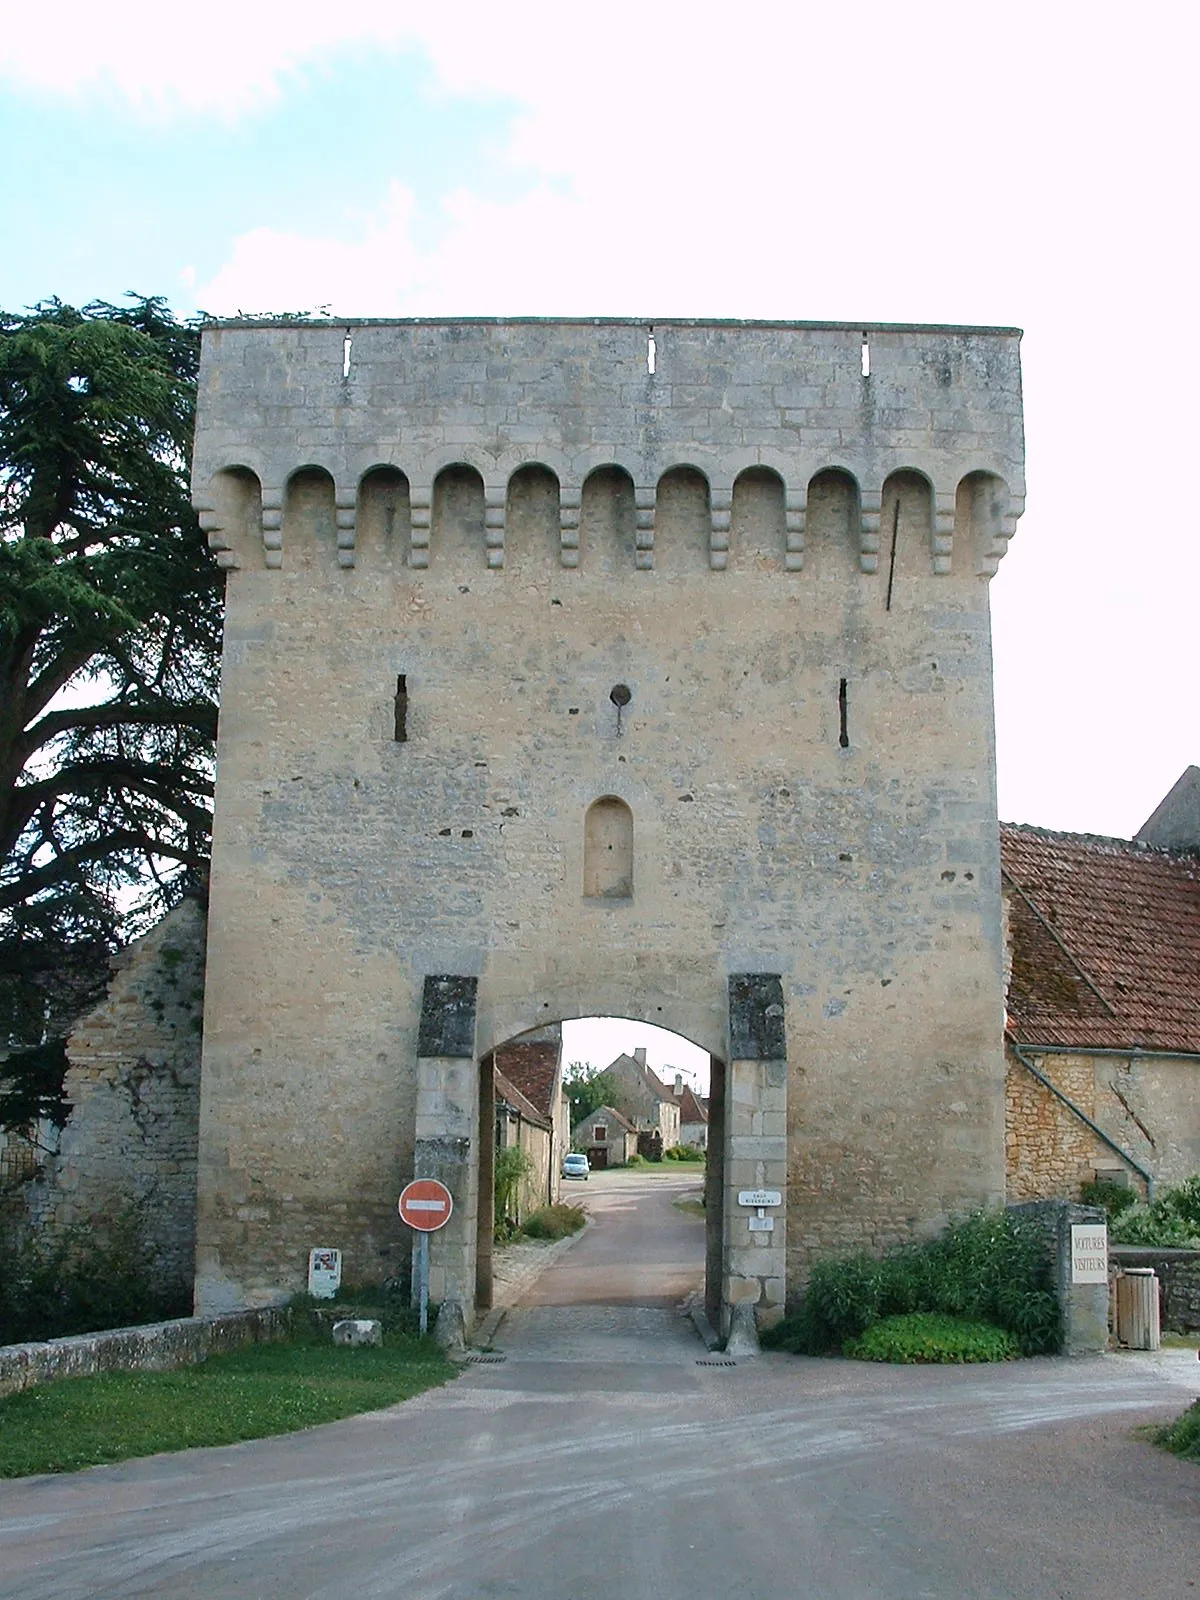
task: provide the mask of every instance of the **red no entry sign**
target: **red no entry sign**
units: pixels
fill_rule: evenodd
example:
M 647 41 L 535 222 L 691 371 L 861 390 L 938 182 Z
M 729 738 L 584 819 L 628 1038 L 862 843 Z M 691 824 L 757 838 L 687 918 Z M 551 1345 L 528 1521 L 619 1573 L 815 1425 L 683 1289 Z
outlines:
M 401 1219 L 415 1230 L 426 1233 L 438 1230 L 449 1221 L 453 1208 L 453 1201 L 449 1189 L 437 1179 L 417 1179 L 406 1185 L 399 1198 L 398 1209 Z

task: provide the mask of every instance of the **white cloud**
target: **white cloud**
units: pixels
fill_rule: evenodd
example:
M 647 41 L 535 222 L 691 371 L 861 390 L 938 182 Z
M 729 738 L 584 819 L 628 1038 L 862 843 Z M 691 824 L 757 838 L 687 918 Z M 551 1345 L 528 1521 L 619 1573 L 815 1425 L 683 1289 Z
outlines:
M 203 112 L 233 115 L 249 113 L 277 96 L 287 74 L 307 65 L 318 65 L 339 47 L 376 41 L 394 45 L 412 34 L 405 18 L 418 7 L 381 0 L 342 0 L 335 6 L 315 0 L 211 0 L 198 7 L 147 0 L 58 0 L 50 34 L 45 13 L 26 3 L 7 17 L 0 35 L 0 73 L 15 83 L 49 93 L 72 95 L 92 87 L 112 90 L 138 108 L 160 115 Z

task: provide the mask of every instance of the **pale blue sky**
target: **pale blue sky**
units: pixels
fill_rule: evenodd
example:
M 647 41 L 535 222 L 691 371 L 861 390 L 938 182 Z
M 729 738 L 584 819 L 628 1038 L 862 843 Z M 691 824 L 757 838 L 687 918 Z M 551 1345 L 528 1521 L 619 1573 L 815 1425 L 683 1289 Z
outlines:
M 993 587 L 1001 815 L 1016 821 L 1129 835 L 1188 763 L 1200 759 L 1193 638 L 1200 569 L 1196 498 L 1194 8 L 1025 0 L 967 6 L 956 0 L 749 1 L 739 6 L 630 0 L 571 10 L 556 0 L 465 1 L 440 9 L 408 0 L 211 0 L 202 8 L 144 0 L 64 0 L 50 11 L 23 5 L 0 33 L 0 306 L 157 292 L 183 313 L 333 308 L 338 314 L 616 314 L 993 323 L 1023 326 L 1030 506 Z

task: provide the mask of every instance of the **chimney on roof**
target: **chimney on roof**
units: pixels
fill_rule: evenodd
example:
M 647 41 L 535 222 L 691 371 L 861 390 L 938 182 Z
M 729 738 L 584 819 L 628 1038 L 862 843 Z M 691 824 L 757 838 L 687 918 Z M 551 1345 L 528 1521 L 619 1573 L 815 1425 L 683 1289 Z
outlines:
M 683 1082 L 682 1073 L 676 1069 L 674 1091 L 676 1097 L 681 1097 L 683 1090 Z
M 645 1047 L 636 1047 L 633 1053 L 635 1059 L 639 1066 L 646 1067 L 647 1063 L 647 1051 Z

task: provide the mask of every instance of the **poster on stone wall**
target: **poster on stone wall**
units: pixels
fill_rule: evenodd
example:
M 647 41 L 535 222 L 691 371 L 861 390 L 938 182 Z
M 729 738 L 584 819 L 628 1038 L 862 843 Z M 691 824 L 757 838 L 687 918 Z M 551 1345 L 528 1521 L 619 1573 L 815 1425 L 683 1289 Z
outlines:
M 341 1250 L 325 1247 L 318 1247 L 310 1251 L 308 1278 L 308 1292 L 315 1298 L 334 1298 L 340 1286 L 341 1272 Z

